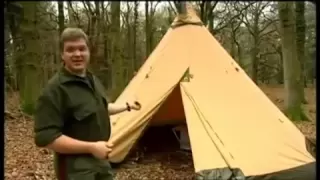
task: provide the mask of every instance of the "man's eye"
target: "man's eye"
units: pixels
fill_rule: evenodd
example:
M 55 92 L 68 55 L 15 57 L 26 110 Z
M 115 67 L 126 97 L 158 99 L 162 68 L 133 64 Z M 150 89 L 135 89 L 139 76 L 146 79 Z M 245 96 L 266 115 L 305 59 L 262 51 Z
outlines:
M 74 48 L 69 48 L 68 47 L 67 52 L 73 52 L 74 50 Z
M 79 47 L 80 52 L 81 51 L 85 51 L 86 49 L 86 47 Z

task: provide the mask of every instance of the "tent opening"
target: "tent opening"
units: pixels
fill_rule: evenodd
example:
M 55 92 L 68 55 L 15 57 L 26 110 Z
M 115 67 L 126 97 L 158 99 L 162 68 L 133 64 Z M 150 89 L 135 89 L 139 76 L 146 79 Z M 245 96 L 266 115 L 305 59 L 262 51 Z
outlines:
M 167 130 L 162 130 L 163 132 L 164 133 L 159 132 L 160 134 L 161 135 L 166 132 L 170 134 L 170 137 L 164 137 L 167 138 L 173 139 L 176 141 L 173 141 L 179 144 L 179 148 L 185 150 L 191 150 L 190 145 L 189 137 L 186 123 L 186 119 L 183 104 L 180 87 L 181 86 L 177 85 L 170 94 L 159 109 L 150 120 L 149 128 L 153 128 L 162 127 L 158 129 L 165 129 Z
M 146 165 L 154 167 L 170 174 L 175 174 L 179 175 L 180 171 L 187 172 L 186 176 L 193 177 L 194 175 L 194 165 L 191 151 L 184 151 L 180 149 L 180 145 L 171 129 L 175 127 L 174 125 L 165 125 L 161 126 L 148 126 L 144 133 L 137 142 L 136 146 L 133 148 L 134 150 L 130 152 L 129 159 L 128 157 L 129 162 L 138 163 L 141 168 Z M 170 175 L 169 176 L 164 179 L 169 179 Z
M 157 112 L 153 116 L 150 120 L 148 126 L 138 141 L 136 145 L 136 151 L 143 151 L 145 156 L 147 154 L 152 156 L 158 154 L 168 155 L 174 153 L 183 153 L 191 158 L 191 153 L 190 142 L 188 134 L 185 114 L 180 90 L 180 86 L 178 85 L 167 98 Z M 187 160 L 188 158 L 184 158 Z
M 177 85 L 158 110 L 153 116 L 150 121 L 149 124 L 151 126 L 155 126 L 174 125 L 179 125 L 184 124 L 186 123 L 186 119 L 183 104 L 180 87 L 181 86 Z

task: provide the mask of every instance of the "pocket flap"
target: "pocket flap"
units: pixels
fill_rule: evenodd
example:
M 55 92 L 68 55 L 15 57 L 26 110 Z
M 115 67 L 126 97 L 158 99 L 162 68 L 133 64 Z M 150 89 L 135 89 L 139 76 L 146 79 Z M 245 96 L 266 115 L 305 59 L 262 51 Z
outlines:
M 83 120 L 84 119 L 92 114 L 94 114 L 96 111 L 96 105 L 95 105 L 92 103 L 88 104 L 84 104 L 80 106 L 74 110 L 74 117 L 79 121 Z

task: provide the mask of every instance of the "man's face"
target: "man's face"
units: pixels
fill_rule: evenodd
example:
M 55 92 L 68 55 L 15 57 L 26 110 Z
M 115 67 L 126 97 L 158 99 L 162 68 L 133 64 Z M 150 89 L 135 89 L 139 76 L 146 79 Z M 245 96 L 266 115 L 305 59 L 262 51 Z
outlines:
M 62 58 L 65 64 L 66 68 L 67 68 L 71 71 L 76 73 L 80 73 L 85 71 L 89 62 L 90 52 L 85 40 L 81 38 L 80 39 L 69 41 L 64 42 L 64 46 L 62 56 Z

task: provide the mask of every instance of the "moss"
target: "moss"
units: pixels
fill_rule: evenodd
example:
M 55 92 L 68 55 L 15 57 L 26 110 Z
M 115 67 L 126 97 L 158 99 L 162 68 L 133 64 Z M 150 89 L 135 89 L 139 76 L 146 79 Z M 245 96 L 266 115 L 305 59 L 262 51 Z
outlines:
M 33 103 L 23 103 L 22 106 L 22 111 L 27 114 L 29 115 L 33 115 L 34 111 L 35 111 L 35 107 Z
M 287 117 L 293 121 L 310 121 L 308 117 L 306 115 L 303 110 L 300 106 L 295 106 L 297 107 L 292 107 L 287 109 L 285 113 L 287 116 Z

